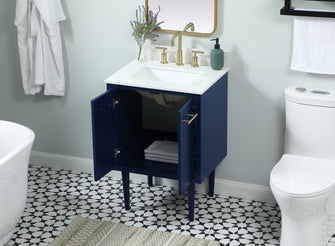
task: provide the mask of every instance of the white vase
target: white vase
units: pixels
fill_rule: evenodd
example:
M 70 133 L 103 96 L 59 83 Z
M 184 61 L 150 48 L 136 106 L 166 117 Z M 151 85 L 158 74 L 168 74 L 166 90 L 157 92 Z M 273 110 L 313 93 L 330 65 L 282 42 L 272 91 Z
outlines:
M 136 47 L 136 59 L 140 62 L 144 62 L 148 60 L 150 43 L 150 40 L 147 39 L 142 42 L 142 46 L 137 44 Z
M 145 54 L 144 49 L 144 45 L 140 46 L 142 45 L 137 45 L 136 52 L 136 57 L 139 62 L 144 62 L 145 58 L 144 60 L 144 52 Z

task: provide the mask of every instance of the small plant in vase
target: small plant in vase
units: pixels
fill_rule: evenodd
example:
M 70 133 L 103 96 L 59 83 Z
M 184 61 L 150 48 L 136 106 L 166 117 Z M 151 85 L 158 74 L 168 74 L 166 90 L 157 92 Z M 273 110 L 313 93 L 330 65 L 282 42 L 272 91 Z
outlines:
M 157 41 L 157 37 L 160 36 L 154 33 L 153 33 L 155 29 L 160 29 L 160 25 L 164 22 L 158 22 L 157 18 L 160 11 L 160 7 L 158 5 L 158 11 L 154 14 L 153 11 L 149 10 L 147 20 L 146 19 L 146 14 L 145 7 L 143 6 L 139 6 L 136 10 L 136 20 L 130 22 L 133 31 L 132 35 L 134 36 L 138 46 L 138 50 L 137 59 L 139 62 L 142 58 L 141 57 L 143 56 L 142 52 L 144 44 L 147 39 L 154 41 Z

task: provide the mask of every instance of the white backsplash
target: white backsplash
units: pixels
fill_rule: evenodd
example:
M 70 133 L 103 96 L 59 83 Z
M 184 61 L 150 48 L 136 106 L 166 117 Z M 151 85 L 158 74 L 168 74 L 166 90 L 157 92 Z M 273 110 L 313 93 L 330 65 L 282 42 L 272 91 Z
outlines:
M 176 63 L 177 53 L 178 46 L 171 46 L 157 45 L 149 44 L 144 47 L 144 57 L 146 61 L 160 61 L 161 57 L 162 50 L 154 48 L 157 47 L 164 47 L 168 49 L 166 51 L 167 55 L 167 59 L 169 63 Z M 191 64 L 192 62 L 192 57 L 193 55 L 192 50 L 203 51 L 206 53 L 202 54 L 198 54 L 197 53 L 199 66 L 210 66 L 210 51 L 212 50 L 203 50 L 187 48 L 183 48 L 183 60 L 185 65 L 187 64 Z M 225 62 L 225 67 L 229 66 L 229 53 L 225 51 L 225 59 L 224 64 Z

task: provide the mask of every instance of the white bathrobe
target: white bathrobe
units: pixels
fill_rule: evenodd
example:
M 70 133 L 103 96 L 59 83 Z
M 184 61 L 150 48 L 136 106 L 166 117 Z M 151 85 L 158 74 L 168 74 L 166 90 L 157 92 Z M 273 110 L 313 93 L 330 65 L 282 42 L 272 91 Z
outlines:
M 16 0 L 16 14 L 14 23 L 17 27 L 18 33 L 18 46 L 20 58 L 22 81 L 25 94 L 29 95 L 33 95 L 40 92 L 44 88 L 44 95 L 50 95 L 63 96 L 65 91 L 64 70 L 63 63 L 61 37 L 60 33 L 59 22 L 66 19 L 61 5 L 60 0 Z

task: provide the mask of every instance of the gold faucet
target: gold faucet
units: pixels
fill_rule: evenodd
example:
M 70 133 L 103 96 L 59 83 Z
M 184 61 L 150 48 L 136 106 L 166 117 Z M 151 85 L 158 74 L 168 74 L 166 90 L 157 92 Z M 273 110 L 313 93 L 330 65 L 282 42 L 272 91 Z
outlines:
M 182 35 L 180 31 L 177 32 L 172 36 L 171 41 L 171 46 L 174 46 L 175 39 L 178 35 L 179 39 L 178 37 L 178 44 L 177 57 L 177 61 L 176 65 L 179 66 L 183 66 L 184 64 L 183 65 L 183 60 L 182 43 Z
M 183 66 L 183 60 L 182 43 L 182 33 L 179 31 L 178 31 L 172 36 L 171 41 L 171 46 L 174 46 L 175 40 L 178 35 L 178 44 L 177 57 L 177 61 L 176 65 L 179 66 Z M 194 24 L 191 22 L 185 26 L 184 31 L 187 31 L 190 27 L 192 32 L 193 30 L 194 32 Z

